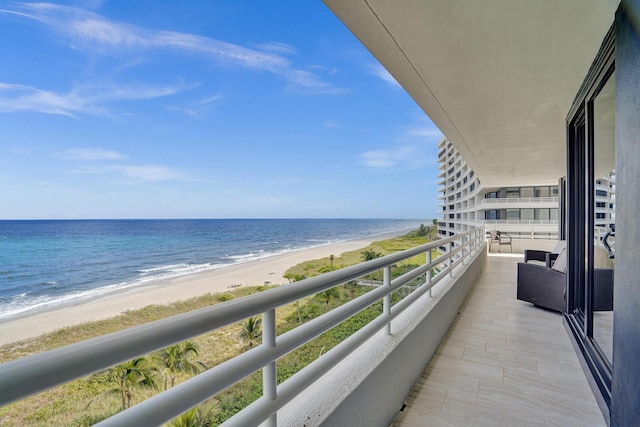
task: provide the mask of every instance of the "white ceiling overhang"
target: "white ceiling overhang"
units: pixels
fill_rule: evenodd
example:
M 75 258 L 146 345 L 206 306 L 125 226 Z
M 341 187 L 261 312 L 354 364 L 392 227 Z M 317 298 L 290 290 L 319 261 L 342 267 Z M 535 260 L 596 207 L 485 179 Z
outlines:
M 612 24 L 619 0 L 485 0 L 481 1 L 461 0 L 323 0 L 328 6 L 378 59 L 450 140 L 481 179 L 483 186 L 522 185 L 552 183 L 565 174 L 566 164 L 566 115 L 604 37 Z

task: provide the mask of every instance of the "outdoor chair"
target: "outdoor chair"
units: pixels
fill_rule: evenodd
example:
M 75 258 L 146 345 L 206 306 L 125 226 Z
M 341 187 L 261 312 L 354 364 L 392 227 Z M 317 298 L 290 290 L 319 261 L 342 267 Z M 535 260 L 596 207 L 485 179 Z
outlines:
M 552 251 L 537 250 L 529 249 L 524 249 L 524 262 L 526 263 L 530 261 L 539 261 L 544 263 L 548 267 L 552 267 L 553 263 L 556 259 L 561 251 L 566 248 L 566 240 L 559 240 L 556 244 Z
M 536 306 L 560 312 L 564 312 L 566 305 L 566 291 L 567 283 L 566 268 L 567 264 L 566 249 L 562 249 L 551 268 L 544 265 L 520 262 L 517 267 L 517 299 L 531 303 Z M 595 268 L 594 273 L 594 292 L 593 307 L 594 311 L 613 311 L 613 284 L 614 268 Z
M 509 245 L 511 253 L 512 251 L 512 241 L 511 236 L 505 233 L 495 230 L 490 230 L 490 241 L 489 250 L 490 252 L 492 247 L 493 243 L 497 243 L 499 252 L 501 253 L 500 246 L 505 245 Z

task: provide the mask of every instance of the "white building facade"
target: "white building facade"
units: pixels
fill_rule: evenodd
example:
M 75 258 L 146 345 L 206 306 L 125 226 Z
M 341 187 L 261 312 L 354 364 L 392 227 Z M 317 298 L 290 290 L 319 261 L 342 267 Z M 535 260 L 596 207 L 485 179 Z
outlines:
M 556 239 L 558 234 L 558 214 L 559 192 L 557 184 L 548 182 L 538 183 L 527 186 L 483 187 L 480 180 L 451 142 L 445 138 L 439 143 L 438 150 L 439 173 L 438 177 L 440 206 L 442 214 L 438 224 L 439 237 L 446 237 L 470 230 L 483 225 L 487 231 L 496 230 L 510 235 L 515 239 Z

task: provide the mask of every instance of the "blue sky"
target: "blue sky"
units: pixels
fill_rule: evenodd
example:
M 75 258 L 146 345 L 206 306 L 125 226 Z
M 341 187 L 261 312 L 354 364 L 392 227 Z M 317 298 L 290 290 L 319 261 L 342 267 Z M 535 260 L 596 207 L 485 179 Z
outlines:
M 320 0 L 230 1 L 89 0 L 54 3 L 0 2 L 0 218 L 171 218 L 366 217 L 435 218 L 437 214 L 437 144 L 442 134 L 415 103 Z

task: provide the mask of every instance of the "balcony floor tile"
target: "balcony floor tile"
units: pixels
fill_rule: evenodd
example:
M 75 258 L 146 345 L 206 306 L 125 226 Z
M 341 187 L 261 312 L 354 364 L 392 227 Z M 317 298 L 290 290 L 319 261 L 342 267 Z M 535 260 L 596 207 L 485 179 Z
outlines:
M 490 255 L 483 271 L 433 358 L 414 387 L 403 410 L 392 423 L 393 427 L 434 426 L 533 426 L 537 427 L 574 426 L 606 426 L 605 422 L 562 323 L 562 316 L 516 300 L 516 264 L 522 257 Z

